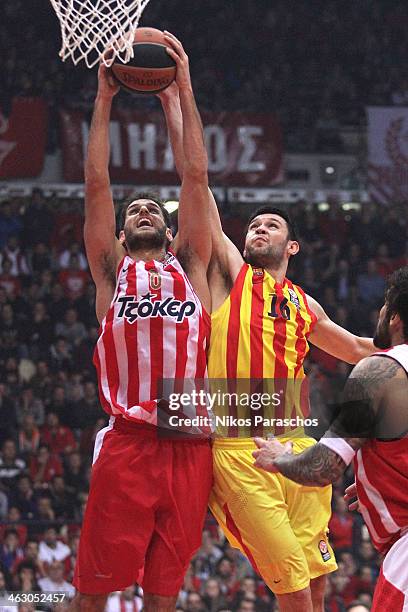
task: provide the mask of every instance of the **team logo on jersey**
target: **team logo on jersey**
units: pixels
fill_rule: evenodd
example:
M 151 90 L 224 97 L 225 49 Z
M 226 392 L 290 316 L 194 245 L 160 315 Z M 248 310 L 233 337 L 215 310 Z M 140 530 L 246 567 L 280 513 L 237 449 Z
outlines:
M 172 253 L 168 252 L 167 253 L 164 259 L 161 263 L 163 269 L 166 269 L 166 267 L 172 264 L 176 259 L 176 258 Z
M 176 323 L 180 323 L 187 317 L 191 317 L 196 310 L 196 303 L 190 300 L 184 301 L 177 300 L 173 297 L 168 297 L 162 300 L 156 300 L 152 301 L 152 294 L 149 292 L 141 296 L 141 300 L 137 300 L 136 296 L 130 296 L 128 295 L 118 298 L 117 302 L 121 304 L 121 306 L 117 316 L 126 318 L 131 324 L 140 319 L 161 317 L 159 318 L 171 318 L 175 319 Z
M 295 304 L 296 307 L 299 311 L 301 307 L 299 299 L 296 293 L 293 289 L 289 288 L 288 287 L 288 291 L 290 296 L 290 301 Z
M 157 291 L 161 286 L 161 277 L 159 273 L 155 270 L 150 270 L 149 273 L 149 286 L 152 290 Z
M 261 268 L 252 268 L 253 276 L 252 275 L 252 280 L 253 284 L 263 282 L 264 276 L 264 270 Z
M 331 554 L 328 548 L 326 541 L 322 540 L 320 540 L 318 545 L 323 561 L 327 561 L 331 558 Z

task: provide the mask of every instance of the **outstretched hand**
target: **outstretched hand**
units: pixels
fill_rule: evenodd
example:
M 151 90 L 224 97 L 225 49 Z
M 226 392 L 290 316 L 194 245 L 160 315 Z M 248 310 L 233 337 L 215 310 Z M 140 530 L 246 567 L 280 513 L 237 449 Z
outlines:
M 355 481 L 354 483 L 349 486 L 345 489 L 345 493 L 344 498 L 348 505 L 349 512 L 350 511 L 356 511 L 360 512 L 360 507 L 358 498 L 357 493 L 357 489 Z
M 168 31 L 164 31 L 164 37 L 167 45 L 166 50 L 169 55 L 176 63 L 176 82 L 179 88 L 180 89 L 187 88 L 191 88 L 191 80 L 189 66 L 189 60 L 181 42 L 172 34 Z
M 275 460 L 283 454 L 293 454 L 292 446 L 292 442 L 289 441 L 284 444 L 282 444 L 275 438 L 267 440 L 260 438 L 254 438 L 254 441 L 259 450 L 254 450 L 252 454 L 255 459 L 254 465 L 269 472 L 277 472 L 279 471 L 275 464 Z
M 116 82 L 110 72 L 109 68 L 107 68 L 103 62 L 99 65 L 98 76 L 98 96 L 110 99 L 114 97 L 120 90 L 120 86 Z

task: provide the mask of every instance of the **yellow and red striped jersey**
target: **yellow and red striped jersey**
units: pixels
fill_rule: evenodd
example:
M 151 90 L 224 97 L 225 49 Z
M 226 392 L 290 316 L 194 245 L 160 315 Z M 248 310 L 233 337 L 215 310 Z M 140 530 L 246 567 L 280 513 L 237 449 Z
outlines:
M 270 395 L 278 393 L 284 399 L 277 405 L 255 409 L 251 414 L 263 414 L 265 418 L 290 419 L 297 416 L 306 418 L 309 406 L 306 387 L 303 383 L 305 378 L 303 363 L 309 348 L 307 339 L 317 318 L 309 307 L 304 291 L 286 278 L 281 285 L 264 269 L 253 267 L 244 263 L 229 296 L 221 306 L 212 314 L 210 347 L 208 357 L 208 371 L 213 391 L 217 388 L 230 391 L 246 391 L 252 393 L 259 390 Z M 248 436 L 265 434 L 265 428 L 244 425 L 238 429 L 233 424 L 223 428 L 218 418 L 216 422 L 218 435 L 244 435 L 243 430 Z M 248 415 L 248 407 L 237 405 L 232 401 L 228 407 L 216 401 L 213 409 L 216 417 L 222 415 Z M 297 428 L 290 425 L 279 424 L 266 430 L 279 436 Z

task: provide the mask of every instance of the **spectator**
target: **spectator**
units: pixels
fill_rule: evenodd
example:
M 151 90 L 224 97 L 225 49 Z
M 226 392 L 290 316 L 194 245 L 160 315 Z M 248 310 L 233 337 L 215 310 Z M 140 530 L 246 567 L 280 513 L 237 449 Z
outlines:
M 52 378 L 47 361 L 44 359 L 40 359 L 36 364 L 36 372 L 30 382 L 35 396 L 40 398 L 42 402 L 51 396 L 52 384 Z
M 36 360 L 45 358 L 54 339 L 54 335 L 51 320 L 48 314 L 44 301 L 39 301 L 34 304 L 31 319 L 31 324 L 26 336 L 30 354 L 32 358 Z
M 22 515 L 18 507 L 10 504 L 7 515 L 6 520 L 6 524 L 0 525 L 0 541 L 3 537 L 5 532 L 13 529 L 17 532 L 19 544 L 24 547 L 26 541 L 27 535 L 27 526 L 22 523 Z
M 32 456 L 30 464 L 30 475 L 33 481 L 35 487 L 43 486 L 45 483 L 49 483 L 54 476 L 62 474 L 62 466 L 61 461 L 57 455 L 51 454 L 48 445 L 41 443 L 35 456 Z
M 8 393 L 8 387 L 2 382 L 0 382 L 0 444 L 2 444 L 6 438 L 12 437 L 16 434 L 17 426 L 17 422 L 14 404 Z
M 12 527 L 5 532 L 3 544 L 1 548 L 0 557 L 0 561 L 8 571 L 13 571 L 19 562 L 23 557 L 23 550 L 21 547 L 17 530 Z
M 33 518 L 36 507 L 34 492 L 31 479 L 27 475 L 23 474 L 18 479 L 17 484 L 10 496 L 10 503 L 18 508 L 21 512 L 24 519 L 31 519 Z
M 74 303 L 75 307 L 77 310 L 80 320 L 85 324 L 88 329 L 92 326 L 98 327 L 98 324 L 96 316 L 95 305 L 96 290 L 93 282 L 89 282 L 86 287 L 84 294 L 78 299 Z
M 220 585 L 217 579 L 213 578 L 209 578 L 204 586 L 203 595 L 203 601 L 208 611 L 209 612 L 217 612 L 220 607 L 226 607 L 226 601 L 225 597 L 221 593 Z
M 1 271 L 0 278 L 0 286 L 3 287 L 6 292 L 8 297 L 13 300 L 13 299 L 21 294 L 22 285 L 20 279 L 16 276 L 11 274 L 12 264 L 10 260 L 3 258 Z
M 71 551 L 67 545 L 57 539 L 57 532 L 54 527 L 50 527 L 43 533 L 43 539 L 40 543 L 39 548 L 39 560 L 44 563 L 50 565 L 56 561 L 63 561 L 69 556 Z
M 36 507 L 35 512 L 33 517 L 38 524 L 40 533 L 43 529 L 44 525 L 54 521 L 55 519 L 55 514 L 54 510 L 52 506 L 52 501 L 48 493 L 44 493 L 39 495 L 36 499 Z
M 329 524 L 330 540 L 336 551 L 338 553 L 344 550 L 349 551 L 352 549 L 353 543 L 353 525 L 354 523 L 352 515 L 349 513 L 347 505 L 342 495 L 337 494 L 334 498 L 334 511 L 330 520 Z
M 50 487 L 52 498 L 52 505 L 57 519 L 73 519 L 75 511 L 76 500 L 72 493 L 67 490 L 63 476 L 54 476 Z
M 44 444 L 47 445 L 52 454 L 65 454 L 75 450 L 77 445 L 72 431 L 66 426 L 60 424 L 58 414 L 53 411 L 47 414 L 46 423 L 42 429 L 41 434 L 41 439 Z
M 49 398 L 49 404 L 47 407 L 49 410 L 57 415 L 59 420 L 65 423 L 69 415 L 69 403 L 67 402 L 66 395 L 65 387 L 61 384 L 56 384 L 53 389 L 50 397 Z
M 11 439 L 7 439 L 3 442 L 0 460 L 0 484 L 6 492 L 11 492 L 12 489 L 19 475 L 23 473 L 26 467 L 25 462 L 17 456 L 17 450 L 15 442 Z
M 68 267 L 60 272 L 58 276 L 59 283 L 60 283 L 64 290 L 65 296 L 70 300 L 75 300 L 81 298 L 85 292 L 85 289 L 90 280 L 89 274 L 84 270 L 80 270 L 80 263 L 78 255 L 71 255 Z
M 68 308 L 65 313 L 63 322 L 57 323 L 55 330 L 56 335 L 65 338 L 71 347 L 78 346 L 87 336 L 87 332 L 84 324 L 78 320 L 78 311 L 74 308 Z
M 35 565 L 28 561 L 22 561 L 17 565 L 16 573 L 14 589 L 23 593 L 28 593 L 39 592 L 40 590 L 36 580 L 36 569 Z
M 79 269 L 86 271 L 88 270 L 88 264 L 85 256 L 83 252 L 81 252 L 80 244 L 77 242 L 73 242 L 63 251 L 62 251 L 58 259 L 58 264 L 61 269 L 65 269 L 69 268 L 71 261 L 71 256 L 75 256 L 78 257 L 78 261 Z
M 52 260 L 50 250 L 47 244 L 43 242 L 38 242 L 33 248 L 30 261 L 30 266 L 34 275 L 39 276 L 45 271 L 49 271 L 51 267 Z
M 368 607 L 357 600 L 358 601 L 354 601 L 349 605 L 347 606 L 346 611 L 347 612 L 370 612 L 370 607 Z
M 2 521 L 6 518 L 8 511 L 8 498 L 6 494 L 1 489 L 0 491 L 0 521 Z
M 26 276 L 30 274 L 30 272 L 25 255 L 22 253 L 18 236 L 13 234 L 7 238 L 6 245 L 5 245 L 1 254 L 2 258 L 3 258 L 11 263 L 11 267 L 9 272 L 12 276 L 17 277 Z
M 64 371 L 71 372 L 73 363 L 72 360 L 72 351 L 64 337 L 57 337 L 53 344 L 51 345 L 50 350 L 50 358 L 51 368 L 54 373 Z
M 0 600 L 4 601 L 8 601 L 7 600 L 9 593 L 7 589 L 5 572 L 4 572 L 0 570 Z M 15 606 L 2 606 L 2 611 L 5 612 L 15 612 Z
M 90 426 L 95 423 L 96 420 L 102 416 L 102 414 L 95 383 L 91 381 L 87 381 L 84 385 L 84 397 L 76 402 L 72 403 L 71 413 L 69 423 L 72 428 L 83 429 Z
M 48 208 L 45 199 L 41 190 L 35 187 L 32 191 L 31 202 L 27 207 L 23 216 L 23 241 L 27 248 L 32 247 L 39 243 L 49 244 L 50 235 L 53 224 L 52 212 Z
M 22 222 L 18 215 L 14 211 L 10 201 L 3 201 L 0 207 L 0 249 L 4 248 L 5 245 L 8 239 L 11 235 L 19 234 L 22 228 Z
M 37 582 L 42 592 L 47 592 L 64 593 L 68 598 L 72 599 L 75 594 L 75 588 L 64 579 L 64 567 L 62 561 L 52 561 L 46 570 L 46 576 Z
M 26 413 L 23 417 L 20 430 L 18 436 L 18 451 L 23 456 L 29 455 L 37 451 L 40 441 L 40 432 L 35 423 L 34 415 L 31 413 Z
M 374 259 L 370 259 L 367 263 L 366 272 L 359 275 L 357 279 L 357 283 L 359 295 L 362 301 L 375 306 L 379 304 L 384 299 L 385 281 L 377 271 L 377 266 Z
M 143 609 L 143 601 L 141 597 L 137 595 L 137 591 L 135 586 L 131 586 L 119 592 L 112 593 L 109 597 L 106 605 L 105 612 L 141 612 Z
M 64 314 L 67 308 L 67 301 L 64 293 L 64 289 L 60 283 L 55 283 L 52 285 L 50 297 L 48 301 L 48 311 L 52 321 L 55 324 L 63 319 Z
M 202 598 L 199 593 L 192 592 L 187 595 L 186 604 L 185 608 L 186 612 L 207 612 Z
M 77 494 L 82 491 L 87 491 L 87 485 L 84 473 L 82 460 L 79 452 L 76 451 L 69 454 L 67 458 L 67 463 L 65 473 L 65 481 L 66 487 L 74 493 Z
M 17 400 L 16 405 L 16 414 L 19 425 L 22 425 L 25 416 L 30 414 L 33 418 L 36 426 L 41 427 L 44 422 L 44 403 L 37 397 L 35 397 L 32 386 L 28 384 L 29 385 L 24 386 L 20 396 Z

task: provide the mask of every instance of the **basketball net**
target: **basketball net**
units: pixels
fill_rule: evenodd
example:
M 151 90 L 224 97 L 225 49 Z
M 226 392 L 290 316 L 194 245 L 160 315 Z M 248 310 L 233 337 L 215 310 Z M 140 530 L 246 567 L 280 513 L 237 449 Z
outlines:
M 133 56 L 133 46 L 135 31 L 138 25 L 141 15 L 149 0 L 50 0 L 59 20 L 62 38 L 62 46 L 59 54 L 63 61 L 70 57 L 75 65 L 84 60 L 87 66 L 91 68 L 102 60 L 107 67 L 111 65 L 116 57 L 127 63 Z M 107 58 L 105 54 L 108 50 L 111 50 Z

